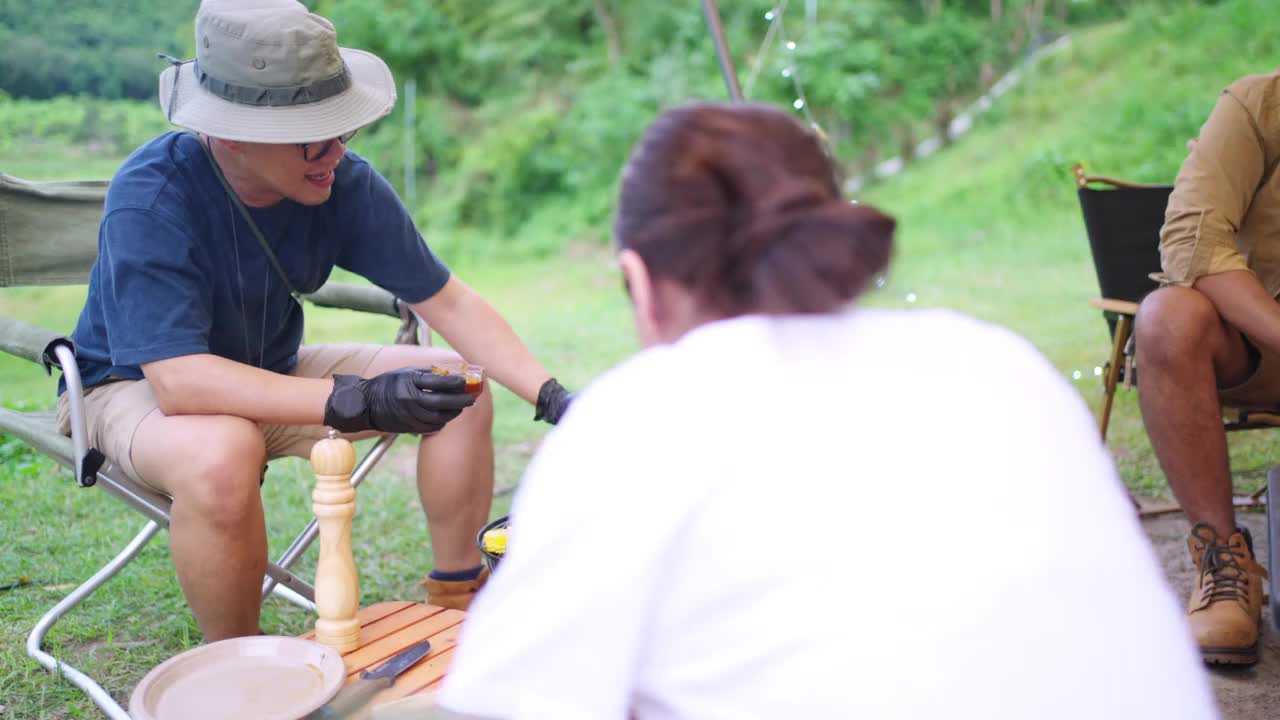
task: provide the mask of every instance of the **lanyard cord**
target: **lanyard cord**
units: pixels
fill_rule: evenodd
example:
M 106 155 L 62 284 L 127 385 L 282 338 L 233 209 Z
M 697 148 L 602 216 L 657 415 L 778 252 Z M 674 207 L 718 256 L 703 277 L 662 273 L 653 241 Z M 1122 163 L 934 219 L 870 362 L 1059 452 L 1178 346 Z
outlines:
M 209 160 L 215 175 L 226 192 L 229 198 L 254 235 L 275 271 L 289 291 L 291 297 L 300 304 L 302 295 L 299 291 L 295 289 L 260 229 L 249 213 L 247 209 L 224 176 L 209 147 L 197 138 L 199 144 Z

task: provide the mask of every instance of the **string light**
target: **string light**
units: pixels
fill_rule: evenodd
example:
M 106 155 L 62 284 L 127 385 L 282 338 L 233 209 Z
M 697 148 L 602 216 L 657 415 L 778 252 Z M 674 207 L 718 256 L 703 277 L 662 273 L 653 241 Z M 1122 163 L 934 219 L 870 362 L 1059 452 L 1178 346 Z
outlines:
M 757 79 L 767 57 L 773 41 L 778 33 L 782 16 L 785 11 L 788 0 L 783 0 L 780 6 L 776 6 L 765 14 L 765 18 L 770 24 L 760 47 L 755 56 L 751 69 L 744 87 L 744 97 L 751 98 L 754 84 Z
M 753 63 L 752 69 L 747 81 L 744 96 L 750 97 L 755 81 L 767 59 L 774 39 L 780 37 L 788 54 L 787 63 L 781 72 L 782 77 L 791 80 L 796 97 L 791 104 L 794 109 L 801 112 L 813 130 L 826 140 L 826 134 L 812 114 L 806 96 L 794 55 L 798 48 L 798 44 L 787 36 L 784 18 L 789 0 L 783 0 L 763 15 L 770 24 L 768 30 Z

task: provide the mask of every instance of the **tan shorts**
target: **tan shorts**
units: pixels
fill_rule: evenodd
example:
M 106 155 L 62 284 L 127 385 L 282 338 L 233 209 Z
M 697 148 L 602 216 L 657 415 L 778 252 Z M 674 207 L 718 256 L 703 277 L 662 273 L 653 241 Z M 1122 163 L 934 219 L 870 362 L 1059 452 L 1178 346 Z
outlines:
M 1280 406 L 1280 356 L 1265 349 L 1259 344 L 1245 336 L 1246 341 L 1257 355 L 1257 366 L 1254 371 L 1244 382 L 1229 388 L 1219 388 L 1219 395 L 1221 404 L 1228 407 L 1246 409 L 1274 409 Z
M 166 490 L 139 477 L 131 459 L 131 449 L 135 432 L 149 414 L 159 409 L 150 384 L 145 380 L 123 380 L 95 386 L 85 393 L 85 409 L 89 445 L 100 450 L 135 480 L 166 494 Z M 359 344 L 334 344 L 301 347 L 299 351 L 297 364 L 292 374 L 299 377 L 322 378 L 338 374 L 363 375 L 383 346 Z M 316 441 L 327 436 L 328 428 L 318 425 L 283 425 L 261 424 L 269 459 L 288 456 L 307 457 Z M 70 435 L 69 405 L 65 393 L 58 398 L 56 418 L 60 432 Z

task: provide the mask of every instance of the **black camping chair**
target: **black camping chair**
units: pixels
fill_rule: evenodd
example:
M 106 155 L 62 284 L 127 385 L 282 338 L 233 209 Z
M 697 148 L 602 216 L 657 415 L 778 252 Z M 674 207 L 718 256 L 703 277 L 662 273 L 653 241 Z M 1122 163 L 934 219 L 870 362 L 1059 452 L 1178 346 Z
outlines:
M 1108 177 L 1087 175 L 1082 164 L 1076 163 L 1073 172 L 1101 295 L 1089 303 L 1102 311 L 1112 339 L 1110 358 L 1104 368 L 1104 396 L 1098 416 L 1099 429 L 1105 442 L 1115 393 L 1120 382 L 1131 388 L 1137 385 L 1138 369 L 1135 365 L 1135 339 L 1133 335 L 1133 322 L 1141 300 L 1160 285 L 1151 275 L 1161 270 L 1158 248 L 1159 236 L 1172 186 L 1129 182 Z M 1280 577 L 1280 503 L 1265 502 L 1262 498 L 1280 497 L 1280 466 L 1269 468 L 1267 485 L 1250 496 L 1233 498 L 1236 507 L 1265 507 L 1267 517 L 1269 574 L 1273 578 Z M 1262 411 L 1224 408 L 1224 428 L 1228 431 L 1280 427 L 1280 408 Z M 1180 511 L 1177 505 L 1144 507 L 1135 501 L 1141 516 Z M 1273 623 L 1280 632 L 1280 593 L 1271 592 L 1270 603 Z
M 1133 183 L 1100 176 L 1087 176 L 1082 165 L 1077 163 L 1074 167 L 1078 193 L 1101 296 L 1090 301 L 1091 305 L 1102 310 L 1112 341 L 1110 360 L 1104 367 L 1104 396 L 1098 419 L 1100 430 L 1105 441 L 1116 388 L 1121 381 L 1131 386 L 1137 383 L 1131 341 L 1134 318 L 1141 300 L 1159 285 L 1150 275 L 1160 270 L 1158 247 L 1159 235 L 1172 186 Z M 1094 188 L 1092 184 L 1105 185 L 1107 189 Z
M 1073 171 L 1101 296 L 1088 301 L 1090 305 L 1103 311 L 1112 340 L 1110 358 L 1104 367 L 1104 398 L 1097 420 L 1105 441 L 1116 388 L 1123 382 L 1127 388 L 1136 386 L 1138 373 L 1134 358 L 1133 321 L 1142 298 L 1160 285 L 1152 276 L 1161 270 L 1158 248 L 1159 235 L 1172 186 L 1134 183 L 1103 176 L 1087 175 L 1082 164 L 1076 163 Z M 1280 427 L 1280 408 L 1262 410 L 1224 408 L 1225 427 L 1228 431 Z

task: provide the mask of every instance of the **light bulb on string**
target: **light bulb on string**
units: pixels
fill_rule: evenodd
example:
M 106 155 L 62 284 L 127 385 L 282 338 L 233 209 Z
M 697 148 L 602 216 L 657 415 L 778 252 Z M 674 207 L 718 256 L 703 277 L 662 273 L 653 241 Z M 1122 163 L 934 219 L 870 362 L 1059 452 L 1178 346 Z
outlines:
M 1082 372 L 1076 369 L 1072 374 L 1073 380 L 1080 380 L 1083 376 Z
M 769 26 L 744 87 L 746 97 L 750 98 L 756 77 L 767 61 L 770 47 L 775 39 L 782 43 L 788 52 L 794 54 L 798 49 L 798 44 L 787 36 L 785 16 L 789 0 L 781 0 L 763 15 Z M 791 60 L 780 72 L 782 77 L 791 81 L 794 91 L 794 99 L 791 104 L 796 111 L 801 112 L 808 124 L 819 137 L 822 143 L 829 146 L 830 139 L 812 114 L 801 79 L 801 69 Z

